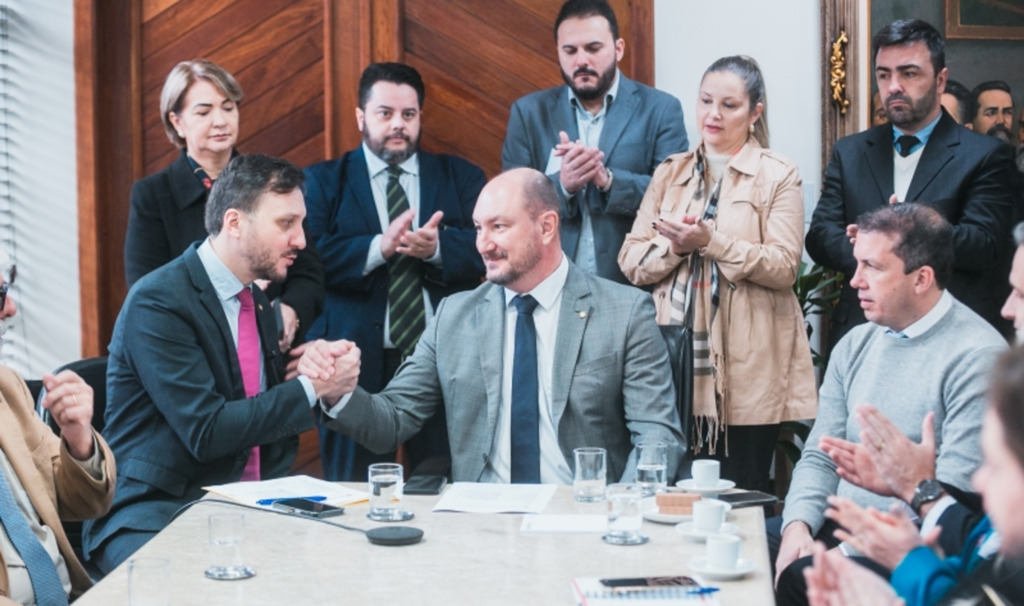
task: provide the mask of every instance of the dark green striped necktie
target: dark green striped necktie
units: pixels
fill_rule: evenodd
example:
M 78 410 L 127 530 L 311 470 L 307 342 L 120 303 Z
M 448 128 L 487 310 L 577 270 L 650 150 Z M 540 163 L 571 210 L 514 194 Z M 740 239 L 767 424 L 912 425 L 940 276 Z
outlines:
M 389 261 L 388 266 L 389 279 L 388 296 L 390 316 L 390 340 L 405 356 L 410 355 L 425 327 L 425 310 L 422 292 L 422 279 L 421 260 L 415 257 L 395 253 Z M 389 222 L 393 222 L 410 207 L 405 191 L 398 180 L 403 170 L 396 165 L 388 165 L 387 199 Z

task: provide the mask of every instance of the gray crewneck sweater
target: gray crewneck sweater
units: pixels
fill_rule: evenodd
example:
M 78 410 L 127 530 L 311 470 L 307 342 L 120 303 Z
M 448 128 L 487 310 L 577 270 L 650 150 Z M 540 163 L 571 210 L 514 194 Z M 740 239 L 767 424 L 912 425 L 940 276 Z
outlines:
M 986 321 L 955 299 L 952 306 L 933 327 L 915 338 L 906 339 L 887 333 L 884 327 L 870 323 L 856 327 L 841 340 L 833 352 L 819 396 L 818 416 L 793 475 L 783 514 L 783 527 L 794 521 L 804 521 L 816 535 L 825 521 L 826 498 L 833 494 L 847 497 L 861 505 L 886 510 L 894 500 L 859 488 L 839 478 L 833 462 L 819 447 L 820 436 L 827 435 L 859 442 L 860 427 L 853 417 L 854 406 L 863 402 L 874 405 L 915 442 L 919 442 L 923 417 L 930 411 L 935 411 L 937 460 L 936 473 L 939 480 L 969 490 L 971 476 L 981 463 L 980 432 L 990 372 L 998 355 L 1007 348 L 1007 343 Z

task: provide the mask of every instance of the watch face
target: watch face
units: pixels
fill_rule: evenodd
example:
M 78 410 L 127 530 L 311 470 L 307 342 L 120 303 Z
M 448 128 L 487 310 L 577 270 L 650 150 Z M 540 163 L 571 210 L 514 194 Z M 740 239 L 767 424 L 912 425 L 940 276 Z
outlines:
M 935 500 L 941 496 L 943 489 L 941 485 L 937 480 L 931 479 L 923 481 L 918 487 L 917 490 L 918 495 L 925 501 Z

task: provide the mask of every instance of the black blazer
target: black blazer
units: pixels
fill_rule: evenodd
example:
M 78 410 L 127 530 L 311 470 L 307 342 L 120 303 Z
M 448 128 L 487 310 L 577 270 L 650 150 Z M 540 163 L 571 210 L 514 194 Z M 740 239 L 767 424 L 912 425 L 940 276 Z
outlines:
M 382 364 L 383 330 L 387 307 L 388 270 L 386 263 L 364 276 L 364 271 L 370 243 L 382 230 L 363 149 L 360 145 L 337 159 L 315 164 L 306 169 L 307 187 L 308 232 L 323 255 L 326 272 L 327 297 L 324 312 L 309 333 L 310 338 L 343 339 L 353 340 L 363 352 L 358 384 L 371 391 L 380 391 L 390 377 L 384 377 Z M 477 198 L 486 181 L 483 170 L 459 157 L 421 152 L 417 154 L 419 162 L 420 225 L 428 221 L 433 213 L 439 210 L 444 212 L 438 235 L 442 253 L 441 267 L 421 261 L 424 284 L 435 310 L 443 297 L 478 286 L 485 272 L 482 259 L 475 246 L 476 235 L 472 215 Z
M 948 287 L 953 295 L 1006 335 L 1009 327 L 998 313 L 1009 293 L 1007 260 L 1013 254 L 1011 214 L 1017 198 L 1012 190 L 1015 169 L 1012 148 L 989 136 L 977 134 L 959 125 L 944 111 L 923 151 L 906 197 L 906 201 L 917 201 L 933 207 L 954 225 L 955 273 Z M 840 139 L 836 144 L 824 177 L 823 190 L 806 237 L 806 249 L 814 261 L 828 268 L 843 272 L 846 278 L 838 305 L 833 316 L 830 339 L 833 344 L 852 327 L 866 321 L 855 291 L 849 283 L 857 266 L 845 231 L 861 214 L 887 204 L 894 191 L 892 125 L 883 125 Z
M 167 168 L 134 183 L 131 192 L 131 205 L 124 251 L 125 276 L 129 289 L 143 276 L 179 256 L 191 243 L 207 238 L 204 216 L 208 192 L 194 175 L 184 150 Z M 312 241 L 307 235 L 307 245 L 288 270 L 288 276 L 284 282 L 272 284 L 266 293 L 270 299 L 279 298 L 295 310 L 299 319 L 299 329 L 296 338 L 296 344 L 323 309 L 324 279 L 323 268 Z
M 267 390 L 247 399 L 232 335 L 220 300 L 193 245 L 174 261 L 144 277 L 130 292 L 117 319 L 111 343 L 107 378 L 108 396 L 104 434 L 117 462 L 117 480 L 113 505 L 104 517 L 85 523 L 83 544 L 87 556 L 121 528 L 158 533 L 179 507 L 204 495 L 203 486 L 239 481 L 253 446 L 260 445 L 261 477 L 268 479 L 287 475 L 298 449 L 298 434 L 315 426 L 304 388 L 298 379 L 284 381 L 284 359 L 276 344 L 276 324 L 268 300 L 258 288 L 254 290 Z

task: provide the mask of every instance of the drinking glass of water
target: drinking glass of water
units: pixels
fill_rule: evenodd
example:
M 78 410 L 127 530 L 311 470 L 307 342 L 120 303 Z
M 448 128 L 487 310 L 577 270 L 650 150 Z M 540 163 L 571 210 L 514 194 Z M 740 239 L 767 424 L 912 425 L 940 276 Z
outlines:
M 245 532 L 244 515 L 237 513 L 221 513 L 210 515 L 208 519 L 209 527 L 209 539 L 211 554 L 211 565 L 205 572 L 206 577 L 218 580 L 234 580 L 248 578 L 255 575 L 255 571 L 244 564 L 242 553 Z
M 662 441 L 643 441 L 637 447 L 637 483 L 640 487 L 643 496 L 652 496 L 657 492 L 665 489 L 667 485 L 667 473 L 668 445 Z
M 638 484 L 622 484 L 609 484 L 606 489 L 607 513 L 607 533 L 602 537 L 604 541 L 617 545 L 635 545 L 648 542 L 648 538 L 640 532 L 642 527 L 641 492 Z
M 404 521 L 412 518 L 414 514 L 402 510 L 403 489 L 404 485 L 403 465 L 395 463 L 377 463 L 369 466 L 368 475 L 370 498 L 370 507 L 368 516 L 371 520 L 383 522 Z

